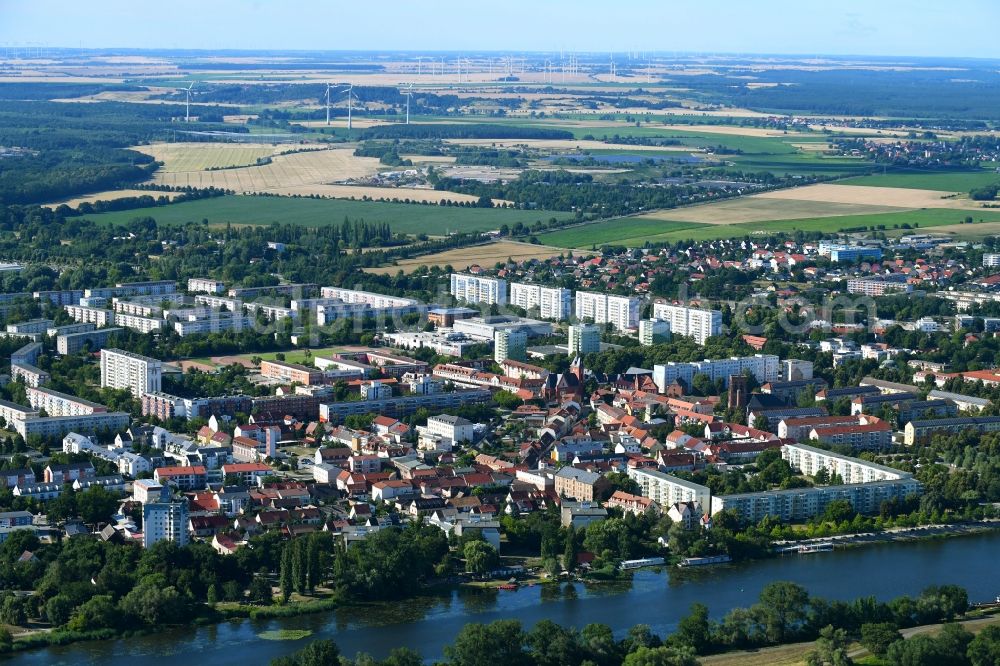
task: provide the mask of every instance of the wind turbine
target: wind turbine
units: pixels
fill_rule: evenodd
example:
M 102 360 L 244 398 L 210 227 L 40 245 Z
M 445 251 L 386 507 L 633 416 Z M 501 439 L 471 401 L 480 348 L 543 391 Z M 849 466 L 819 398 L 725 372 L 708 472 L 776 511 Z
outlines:
M 329 126 L 330 124 L 330 113 L 331 97 L 331 93 L 332 85 L 329 83 L 327 83 L 325 96 L 326 100 L 326 125 Z
M 352 99 L 357 97 L 353 93 L 353 83 L 349 83 L 346 94 L 348 103 L 348 118 L 347 129 L 350 130 L 352 129 Z
M 194 84 L 193 80 L 187 89 L 185 89 L 186 97 L 186 105 L 185 122 L 190 122 L 190 114 L 189 116 L 191 91 Z
M 405 124 L 409 125 L 410 107 L 410 101 L 413 93 L 412 91 L 413 85 L 411 82 L 404 90 L 402 94 L 406 96 L 406 119 Z

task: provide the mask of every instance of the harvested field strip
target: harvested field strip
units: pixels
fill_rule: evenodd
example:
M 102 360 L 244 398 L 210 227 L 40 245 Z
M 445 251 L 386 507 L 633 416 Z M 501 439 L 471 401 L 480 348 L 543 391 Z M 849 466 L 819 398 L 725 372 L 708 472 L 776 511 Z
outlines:
M 692 222 L 703 224 L 734 224 L 763 221 L 898 212 L 904 208 L 870 204 L 866 205 L 858 204 L 786 199 L 782 198 L 765 198 L 764 194 L 748 197 L 742 197 L 694 206 L 684 207 L 653 212 L 642 216 L 646 218 Z M 805 188 L 787 191 L 796 192 Z
M 372 268 L 366 268 L 366 272 L 392 275 L 399 271 L 410 272 L 421 266 L 452 266 L 454 270 L 461 271 L 474 264 L 492 268 L 497 262 L 506 261 L 508 257 L 516 261 L 534 258 L 539 259 L 546 259 L 566 252 L 564 248 L 508 241 L 498 241 L 487 244 L 455 249 L 433 254 L 398 261 L 395 265 Z

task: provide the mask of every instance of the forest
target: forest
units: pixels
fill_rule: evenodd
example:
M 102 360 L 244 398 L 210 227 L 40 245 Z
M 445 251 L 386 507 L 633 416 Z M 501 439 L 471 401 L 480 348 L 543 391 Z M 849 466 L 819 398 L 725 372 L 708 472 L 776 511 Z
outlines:
M 169 140 L 173 137 L 171 119 L 184 116 L 184 106 L 152 105 L 105 102 L 98 104 L 7 100 L 0 107 L 0 146 L 14 146 L 32 151 L 22 156 L 0 158 L 0 205 L 41 203 L 86 193 L 129 186 L 147 179 L 157 167 L 152 157 L 126 148 L 155 140 Z M 205 130 L 220 129 L 221 125 L 203 123 L 198 127 Z

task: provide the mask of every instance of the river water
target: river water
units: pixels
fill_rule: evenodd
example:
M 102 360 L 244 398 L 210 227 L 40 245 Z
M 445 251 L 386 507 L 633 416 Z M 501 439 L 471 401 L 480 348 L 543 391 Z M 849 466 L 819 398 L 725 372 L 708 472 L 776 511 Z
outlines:
M 1000 592 L 1000 574 L 995 563 L 1000 545 L 1000 532 L 936 541 L 873 545 L 850 550 L 806 555 L 793 555 L 771 560 L 684 570 L 638 570 L 630 583 L 592 585 L 568 584 L 527 587 L 514 591 L 455 591 L 439 596 L 391 603 L 363 605 L 316 615 L 256 622 L 245 620 L 126 639 L 82 643 L 21 653 L 3 662 L 17 666 L 68 665 L 133 666 L 145 659 L 180 665 L 193 658 L 217 666 L 252 666 L 292 652 L 315 638 L 335 639 L 344 655 L 366 652 L 382 658 L 395 646 L 408 646 L 418 650 L 428 659 L 438 658 L 465 623 L 516 617 L 528 628 L 541 619 L 579 628 L 594 621 L 610 625 L 619 636 L 636 624 L 648 624 L 661 635 L 671 632 L 693 602 L 706 603 L 713 617 L 720 617 L 732 608 L 752 605 L 763 587 L 774 580 L 789 580 L 803 585 L 814 595 L 845 600 L 872 594 L 883 601 L 903 594 L 916 595 L 927 585 L 951 583 L 968 588 L 971 602 L 993 600 Z M 304 629 L 314 632 L 309 638 L 295 641 L 276 641 L 259 638 L 261 632 L 280 629 Z

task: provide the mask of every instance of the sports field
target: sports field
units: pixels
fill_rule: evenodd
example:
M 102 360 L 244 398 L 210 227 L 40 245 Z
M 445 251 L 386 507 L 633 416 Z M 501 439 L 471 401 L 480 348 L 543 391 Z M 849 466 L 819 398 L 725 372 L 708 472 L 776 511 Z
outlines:
M 487 209 L 335 199 L 315 199 L 278 197 L 226 196 L 159 207 L 88 215 L 88 219 L 107 224 L 124 224 L 136 217 L 152 216 L 160 224 L 181 224 L 206 220 L 211 225 L 265 225 L 274 222 L 314 227 L 341 223 L 345 217 L 373 222 L 387 222 L 396 233 L 442 235 L 454 232 L 486 231 L 521 222 L 527 224 L 553 217 L 570 217 L 569 213 L 562 214 L 545 211 L 526 211 L 510 209 Z
M 240 354 L 227 356 L 216 356 L 185 359 L 181 363 L 188 364 L 196 364 L 205 368 L 212 367 L 216 368 L 223 367 L 236 363 L 252 368 L 252 358 L 257 357 L 263 360 L 276 360 L 277 354 L 284 354 L 284 362 L 312 366 L 312 358 L 319 357 L 328 357 L 337 352 L 344 351 L 346 347 L 338 346 L 330 347 L 310 349 L 310 355 L 306 355 L 306 350 L 293 350 L 281 352 L 267 352 Z
M 760 221 L 726 224 L 697 224 L 655 219 L 647 216 L 605 221 L 541 235 L 537 238 L 543 243 L 570 248 L 589 248 L 606 244 L 640 247 L 647 243 L 660 243 L 690 240 L 696 241 L 743 237 L 771 233 L 803 231 L 818 231 L 831 233 L 841 230 L 883 226 L 889 234 L 909 224 L 911 230 L 934 228 L 935 232 L 952 234 L 959 238 L 977 238 L 1000 233 L 1000 210 L 969 211 L 946 209 L 923 209 L 853 215 Z M 963 224 L 966 215 L 973 218 L 974 224 Z M 637 228 L 641 233 L 632 235 Z M 656 225 L 664 225 L 660 231 Z

